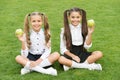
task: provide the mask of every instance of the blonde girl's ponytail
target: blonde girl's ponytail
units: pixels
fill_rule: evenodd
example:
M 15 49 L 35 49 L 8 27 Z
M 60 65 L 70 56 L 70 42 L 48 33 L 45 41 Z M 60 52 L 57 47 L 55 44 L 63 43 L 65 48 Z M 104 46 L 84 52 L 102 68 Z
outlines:
M 50 33 L 48 21 L 47 16 L 46 18 L 45 14 L 42 14 L 43 16 L 44 21 L 43 19 L 44 23 L 44 31 L 46 44 L 49 42 L 50 38 Z
M 31 45 L 30 38 L 30 33 L 29 20 L 30 14 L 28 14 L 25 16 L 24 23 L 24 31 L 26 35 L 27 47 L 30 48 L 30 43 Z

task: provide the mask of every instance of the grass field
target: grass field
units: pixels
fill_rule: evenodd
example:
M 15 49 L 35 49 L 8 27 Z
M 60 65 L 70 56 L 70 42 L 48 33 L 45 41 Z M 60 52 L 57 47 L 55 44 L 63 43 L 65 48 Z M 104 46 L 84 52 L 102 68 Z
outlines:
M 120 5 L 120 0 L 0 0 L 0 80 L 119 80 L 120 76 L 120 49 L 119 51 L 120 45 L 120 32 L 119 34 L 120 26 L 120 8 L 119 3 Z M 44 12 L 48 17 L 49 22 L 51 31 L 52 39 L 52 52 L 54 51 L 58 51 L 59 53 L 59 39 L 60 29 L 63 25 L 63 11 L 73 7 L 77 7 L 85 9 L 87 13 L 87 19 L 94 19 L 96 23 L 96 26 L 95 31 L 93 35 L 93 45 L 90 51 L 101 50 L 104 54 L 103 58 L 96 62 L 102 64 L 103 68 L 103 71 L 92 71 L 81 69 L 73 69 L 66 72 L 64 72 L 58 63 L 57 61 L 54 65 L 54 66 L 58 71 L 58 76 L 54 77 L 55 76 L 46 75 L 34 72 L 31 73 L 23 76 L 20 75 L 20 70 L 22 66 L 16 63 L 15 60 L 15 56 L 19 54 L 20 54 L 20 50 L 21 46 L 20 42 L 16 38 L 14 33 L 17 28 L 23 28 L 23 23 L 25 15 L 34 11 Z

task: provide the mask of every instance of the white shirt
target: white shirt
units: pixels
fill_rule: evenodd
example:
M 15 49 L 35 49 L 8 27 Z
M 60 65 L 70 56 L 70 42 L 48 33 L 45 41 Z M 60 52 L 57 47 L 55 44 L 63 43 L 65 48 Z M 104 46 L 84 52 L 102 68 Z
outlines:
M 45 37 L 43 29 L 42 29 L 38 32 L 34 32 L 36 31 L 31 30 L 30 36 L 31 46 L 30 44 L 30 49 L 28 50 L 27 46 L 26 49 L 27 50 L 21 50 L 21 53 L 28 54 L 29 51 L 30 53 L 36 55 L 42 54 L 40 55 L 42 55 L 41 58 L 44 59 L 48 57 L 51 52 L 51 47 L 47 47 L 45 43 Z
M 82 33 L 81 29 L 81 25 L 79 24 L 78 26 L 74 27 L 74 26 L 70 24 L 70 29 L 72 41 L 72 44 L 78 46 L 82 44 L 83 42 L 83 38 L 81 33 Z
M 80 24 L 77 26 L 76 27 L 71 24 L 69 25 L 71 34 L 72 42 L 73 45 L 79 46 L 83 44 L 83 40 L 82 33 L 81 24 Z M 61 54 L 64 54 L 64 52 L 68 51 L 66 47 L 66 42 L 63 38 L 64 33 L 64 29 L 62 27 L 60 37 L 60 50 Z M 84 48 L 87 49 L 88 49 L 92 46 L 92 42 L 90 45 L 87 45 L 85 42 L 84 44 Z M 87 38 L 87 37 L 86 36 L 86 38 Z

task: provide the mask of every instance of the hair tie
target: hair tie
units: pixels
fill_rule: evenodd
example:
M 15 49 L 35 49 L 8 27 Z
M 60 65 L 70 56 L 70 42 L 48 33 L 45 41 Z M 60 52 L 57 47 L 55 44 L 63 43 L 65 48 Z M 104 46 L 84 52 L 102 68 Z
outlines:
M 28 16 L 32 15 L 30 14 L 29 12 Z
M 44 13 L 40 13 L 42 16 L 46 14 Z
M 70 11 L 70 10 L 66 10 L 68 14 Z
M 66 10 L 67 16 L 70 15 L 70 10 Z

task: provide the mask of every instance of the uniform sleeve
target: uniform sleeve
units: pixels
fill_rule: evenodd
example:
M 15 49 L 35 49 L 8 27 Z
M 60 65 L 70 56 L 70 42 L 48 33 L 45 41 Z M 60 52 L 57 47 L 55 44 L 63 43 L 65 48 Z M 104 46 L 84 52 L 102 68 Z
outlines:
M 66 47 L 66 43 L 63 37 L 64 31 L 63 27 L 62 29 L 61 27 L 60 39 L 60 50 L 61 54 L 64 54 L 64 52 L 68 51 Z
M 25 45 L 26 49 L 22 50 L 24 49 L 21 49 L 21 55 L 27 57 L 28 55 L 28 49 L 26 40 L 25 35 L 26 34 L 23 35 L 25 40 Z
M 88 50 L 91 46 L 92 48 L 92 43 L 89 45 L 86 44 L 86 41 L 84 44 L 84 48 Z M 87 37 L 86 36 L 86 38 L 87 38 Z
M 50 55 L 51 51 L 51 41 L 49 41 L 45 47 L 45 48 L 41 57 L 39 58 L 44 59 L 46 58 Z

